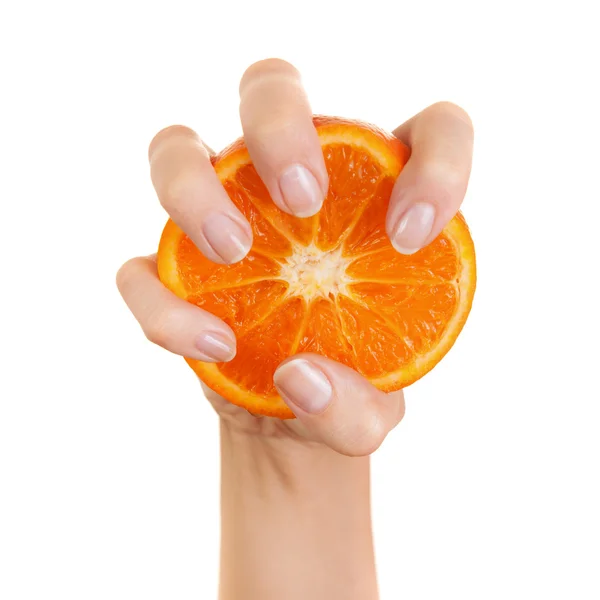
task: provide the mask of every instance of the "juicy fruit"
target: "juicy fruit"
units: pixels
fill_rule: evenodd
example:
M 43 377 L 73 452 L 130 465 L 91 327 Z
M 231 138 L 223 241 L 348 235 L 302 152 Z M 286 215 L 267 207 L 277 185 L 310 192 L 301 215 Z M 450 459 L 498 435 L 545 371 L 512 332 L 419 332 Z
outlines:
M 464 217 L 459 213 L 430 245 L 411 256 L 400 255 L 391 245 L 385 230 L 385 219 L 393 184 L 409 156 L 409 151 L 399 140 L 368 124 L 335 118 L 314 117 L 329 176 L 329 191 L 319 215 L 301 220 L 276 208 L 250 160 L 242 139 L 237 141 L 214 159 L 214 168 L 230 197 L 249 220 L 255 237 L 249 256 L 234 265 L 217 265 L 204 257 L 181 230 L 170 219 L 165 226 L 158 251 L 158 268 L 161 281 L 179 296 L 223 319 L 237 335 L 237 354 L 231 362 L 214 364 L 185 359 L 201 379 L 224 398 L 257 414 L 287 418 L 294 417 L 275 390 L 272 373 L 287 356 L 302 352 L 319 353 L 354 368 L 383 391 L 397 390 L 419 379 L 437 364 L 454 343 L 468 316 L 475 288 L 476 275 L 474 247 Z

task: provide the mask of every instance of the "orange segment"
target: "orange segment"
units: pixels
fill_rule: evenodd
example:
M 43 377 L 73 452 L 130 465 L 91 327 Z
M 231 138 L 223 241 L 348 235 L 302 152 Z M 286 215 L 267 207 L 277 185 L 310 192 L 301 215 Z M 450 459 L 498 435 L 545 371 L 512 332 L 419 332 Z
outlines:
M 358 283 L 348 286 L 354 299 L 358 299 L 375 313 L 385 318 L 400 335 L 413 354 L 426 352 L 442 337 L 443 331 L 458 303 L 457 290 L 453 283 L 441 283 L 437 285 L 393 285 L 377 283 Z
M 273 383 L 273 375 L 277 367 L 289 354 L 296 339 L 302 320 L 304 309 L 303 301 L 299 298 L 292 298 L 267 315 L 263 321 L 259 321 L 248 331 L 238 339 L 238 349 L 236 357 L 228 363 L 221 364 L 219 368 L 223 375 L 230 379 L 238 385 L 254 393 L 268 396 L 277 395 Z
M 210 387 L 226 399 L 257 414 L 292 419 L 293 415 L 273 386 L 273 373 L 282 360 L 301 351 L 321 354 L 357 370 L 382 391 L 394 391 L 413 383 L 434 367 L 454 344 L 469 314 L 476 284 L 475 252 L 469 230 L 461 214 L 457 214 L 433 243 L 411 256 L 400 255 L 392 247 L 385 231 L 385 220 L 393 185 L 409 156 L 409 150 L 394 137 L 368 124 L 336 118 L 315 117 L 314 122 L 321 143 L 330 181 L 329 190 L 320 214 L 308 219 L 297 219 L 278 210 L 257 174 L 243 140 L 238 140 L 211 161 L 229 196 L 248 219 L 254 232 L 254 246 L 246 258 L 233 266 L 217 265 L 204 258 L 182 231 L 169 219 L 161 237 L 157 258 L 160 281 L 175 294 L 220 317 L 234 329 L 237 339 L 237 356 L 228 363 L 207 363 L 186 359 L 199 377 Z
M 176 259 L 178 267 L 178 273 L 179 279 L 188 293 L 194 295 L 199 292 L 206 290 L 237 286 L 245 282 L 253 281 L 276 277 L 280 272 L 281 266 L 275 260 L 252 251 L 241 261 L 233 265 L 219 265 L 204 257 L 187 236 L 182 236 L 178 246 Z
M 240 167 L 235 176 L 236 183 L 245 190 L 256 207 L 275 228 L 291 240 L 307 245 L 313 240 L 313 227 L 314 217 L 303 219 L 296 218 L 278 209 L 272 200 L 269 193 L 252 164 L 247 164 Z
M 228 180 L 223 183 L 224 187 L 230 197 L 239 210 L 243 213 L 251 225 L 253 232 L 253 250 L 275 256 L 283 257 L 288 256 L 292 253 L 292 246 L 289 240 L 275 229 L 270 223 L 257 209 L 243 188 Z
M 342 329 L 340 319 L 335 305 L 330 299 L 319 298 L 310 305 L 308 317 L 297 348 L 297 353 L 308 352 L 325 355 L 332 359 L 352 367 L 356 364 L 352 348 L 348 342 Z
M 451 241 L 446 236 L 441 235 L 428 246 L 413 255 L 408 256 L 398 253 L 391 245 L 388 240 L 384 248 L 378 251 L 359 258 L 350 264 L 346 272 L 353 279 L 360 280 L 397 282 L 412 281 L 450 280 L 456 278 L 459 268 L 459 264 L 455 249 Z
M 257 321 L 262 319 L 282 301 L 288 285 L 280 281 L 272 281 L 267 280 L 231 288 L 225 288 L 188 297 L 188 301 L 219 317 L 231 327 L 236 335 L 240 335 Z
M 337 246 L 340 240 L 346 233 L 350 225 L 356 222 L 366 204 L 373 196 L 377 190 L 382 171 L 380 167 L 367 152 L 354 149 L 346 145 L 333 145 L 325 148 L 324 158 L 329 177 L 329 191 L 319 215 L 319 226 L 317 234 L 316 244 L 320 250 L 329 250 Z
M 413 355 L 398 333 L 392 329 L 384 319 L 367 308 L 358 304 L 344 295 L 339 295 L 338 300 L 338 308 L 343 328 L 348 340 L 353 345 L 357 370 L 362 374 L 368 377 L 378 377 L 397 370 L 409 362 Z
M 349 234 L 344 246 L 344 255 L 350 256 L 389 247 L 390 243 L 385 228 L 385 219 L 394 182 L 394 178 L 386 177 L 380 183 L 372 199 Z

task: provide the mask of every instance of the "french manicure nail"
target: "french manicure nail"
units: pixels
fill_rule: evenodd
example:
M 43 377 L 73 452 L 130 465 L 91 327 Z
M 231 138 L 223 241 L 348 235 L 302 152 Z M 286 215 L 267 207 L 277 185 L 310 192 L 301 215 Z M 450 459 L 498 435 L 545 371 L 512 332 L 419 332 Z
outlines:
M 279 367 L 274 374 L 274 382 L 283 399 L 311 414 L 317 414 L 323 412 L 331 402 L 333 390 L 329 380 L 322 371 L 304 359 L 295 359 Z
M 415 253 L 423 247 L 432 230 L 435 218 L 435 209 L 433 205 L 426 203 L 416 203 L 406 211 L 397 224 L 395 229 L 391 236 L 391 241 L 396 250 L 401 253 L 409 255 Z
M 317 213 L 320 209 L 323 203 L 324 197 L 320 187 L 316 179 L 310 171 L 301 165 L 292 165 L 285 170 L 280 176 L 279 183 L 284 202 L 287 207 L 295 216 L 302 217 L 308 217 Z
M 244 258 L 250 249 L 252 244 L 252 240 L 244 228 L 228 215 L 223 213 L 211 213 L 204 221 L 202 227 L 202 231 L 206 240 L 214 251 L 225 263 L 230 264 L 237 262 Z
M 235 347 L 229 338 L 218 332 L 203 332 L 196 338 L 196 348 L 200 351 L 196 358 L 203 361 L 210 362 L 223 362 L 231 360 L 235 355 Z

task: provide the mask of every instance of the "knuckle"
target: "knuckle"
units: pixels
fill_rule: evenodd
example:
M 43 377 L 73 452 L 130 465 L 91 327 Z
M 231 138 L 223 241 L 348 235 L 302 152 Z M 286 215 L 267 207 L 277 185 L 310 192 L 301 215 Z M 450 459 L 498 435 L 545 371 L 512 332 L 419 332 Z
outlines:
M 144 328 L 144 334 L 149 341 L 159 346 L 169 349 L 173 346 L 174 341 L 177 339 L 178 333 L 181 329 L 181 315 L 176 311 L 165 311 L 150 318 Z
M 393 427 L 397 426 L 403 419 L 406 411 L 406 407 L 403 394 L 400 394 L 399 401 L 398 399 L 397 406 L 395 416 L 393 424 Z
M 341 452 L 346 455 L 356 457 L 367 456 L 373 453 L 378 449 L 385 438 L 387 432 L 380 416 L 378 413 L 373 413 L 370 419 L 363 421 L 356 429 L 347 432 L 347 435 L 342 438 Z
M 262 119 L 248 126 L 249 133 L 253 138 L 266 140 L 271 139 L 289 140 L 298 137 L 302 129 L 296 117 L 288 111 L 281 110 L 272 113 L 268 119 Z
M 202 201 L 202 196 L 200 192 L 203 187 L 203 176 L 197 169 L 191 168 L 187 169 L 183 168 L 172 177 L 166 178 L 156 186 L 158 199 L 162 207 L 168 212 L 170 217 L 179 223 L 186 223 L 189 219 L 190 213 L 200 208 Z
M 167 349 L 170 345 L 170 339 L 167 333 L 157 325 L 151 325 L 144 330 L 144 333 L 147 340 L 154 344 Z
M 198 136 L 191 128 L 181 125 L 172 125 L 162 129 L 154 136 L 149 145 L 148 152 L 148 156 L 150 161 L 154 160 L 157 151 L 167 143 L 175 139 L 188 139 L 196 142 L 200 141 Z
M 449 101 L 439 101 L 428 107 L 429 108 L 425 110 L 431 114 L 437 114 L 444 117 L 450 117 L 462 123 L 472 132 L 473 130 L 473 124 L 470 116 L 461 106 Z
M 170 345 L 170 339 L 164 330 L 154 325 L 149 327 L 144 331 L 146 339 L 152 343 L 161 347 L 166 348 Z
M 256 62 L 249 66 L 243 74 L 240 81 L 239 90 L 241 96 L 249 85 L 264 78 L 277 77 L 288 77 L 296 79 L 300 79 L 300 73 L 293 65 L 283 59 L 275 58 L 268 58 Z
M 159 191 L 158 195 L 160 203 L 167 212 L 173 217 L 178 218 L 180 206 L 186 197 L 193 193 L 198 187 L 196 174 L 188 171 L 181 171 L 172 178 L 164 182 Z
M 123 291 L 127 288 L 132 276 L 134 276 L 140 261 L 140 258 L 136 257 L 128 260 L 119 268 L 116 274 L 116 284 L 119 291 L 123 294 Z
M 207 150 L 200 141 L 188 138 L 183 140 L 176 140 L 171 144 L 165 143 L 151 161 L 151 178 L 160 203 L 171 216 L 184 204 L 191 205 L 187 200 L 197 201 L 198 193 L 210 179 L 212 170 Z
M 432 160 L 424 163 L 421 170 L 421 175 L 424 185 L 423 187 L 426 191 L 426 186 L 433 187 L 432 194 L 436 196 L 442 196 L 454 194 L 457 189 L 462 189 L 465 185 L 465 178 L 464 169 L 461 165 L 447 159 L 445 160 Z

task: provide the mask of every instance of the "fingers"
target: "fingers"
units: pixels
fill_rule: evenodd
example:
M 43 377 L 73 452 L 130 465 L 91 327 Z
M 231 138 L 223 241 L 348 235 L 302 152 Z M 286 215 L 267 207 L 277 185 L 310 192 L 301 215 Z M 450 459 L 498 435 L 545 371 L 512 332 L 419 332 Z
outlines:
M 274 382 L 280 394 L 301 423 L 305 426 L 313 437 L 340 453 L 351 456 L 362 456 L 370 454 L 378 448 L 389 431 L 397 425 L 404 415 L 404 401 L 402 391 L 386 394 L 378 390 L 352 369 L 318 355 L 308 354 L 299 354 L 281 364 L 275 373 Z
M 218 362 L 231 360 L 235 356 L 236 342 L 232 330 L 218 318 L 176 296 L 163 286 L 158 277 L 155 259 L 151 257 L 142 257 L 132 259 L 123 265 L 117 275 L 117 286 L 126 303 L 141 326 L 147 338 L 154 343 L 174 353 L 190 358 L 207 362 Z
M 252 231 L 246 219 L 233 203 L 222 186 L 210 162 L 208 150 L 193 131 L 183 126 L 173 126 L 159 132 L 150 144 L 149 157 L 152 181 L 162 205 L 176 224 L 185 232 L 204 255 L 211 260 L 223 264 L 236 263 L 246 255 L 252 244 Z
M 394 132 L 397 137 L 411 147 L 411 157 L 399 177 L 393 190 L 386 222 L 387 232 L 394 247 L 403 254 L 412 254 L 434 240 L 459 209 L 466 191 L 471 169 L 473 142 L 473 128 L 469 116 L 459 107 L 451 103 L 443 102 L 432 105 L 402 125 Z
M 328 178 L 321 147 L 312 119 L 312 113 L 297 70 L 287 62 L 277 59 L 269 59 L 254 64 L 243 75 L 240 85 L 240 115 L 246 144 L 257 171 L 270 193 L 274 201 L 283 211 L 301 217 L 312 216 L 320 210 L 328 187 Z

